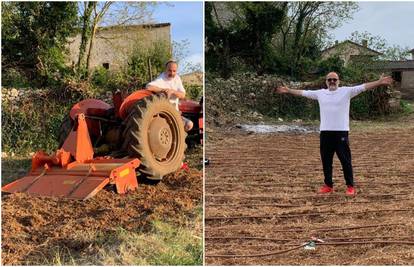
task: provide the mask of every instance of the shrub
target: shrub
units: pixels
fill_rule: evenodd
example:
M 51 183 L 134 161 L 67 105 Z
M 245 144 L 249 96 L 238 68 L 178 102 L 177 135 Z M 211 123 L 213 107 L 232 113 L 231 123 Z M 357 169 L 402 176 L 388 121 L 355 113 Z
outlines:
M 293 83 L 284 78 L 268 75 L 261 76 L 251 73 L 236 74 L 232 77 L 228 79 L 216 78 L 208 73 L 206 80 L 206 109 L 207 119 L 218 124 L 226 118 L 231 118 L 240 117 L 244 119 L 249 119 L 250 114 L 257 112 L 266 116 L 276 118 L 281 117 L 291 119 L 295 118 L 308 119 L 319 119 L 319 109 L 318 102 L 316 101 L 290 95 L 280 94 L 273 93 L 273 89 L 278 86 L 284 84 L 294 89 L 316 89 L 321 88 L 324 83 L 323 77 L 310 83 Z M 390 114 L 392 111 L 388 103 L 391 96 L 390 92 L 386 87 L 382 87 L 375 90 L 363 93 L 351 100 L 350 115 L 352 119 L 366 119 Z M 359 83 L 374 79 L 375 74 L 365 72 L 363 80 L 358 82 Z M 356 84 L 347 81 L 342 81 L 342 85 Z
M 128 60 L 128 65 L 124 71 L 127 75 L 129 80 L 134 80 L 139 86 L 143 86 L 151 80 L 150 75 L 154 78 L 162 72 L 165 67 L 165 62 L 167 62 L 171 57 L 169 46 L 165 42 L 159 41 L 152 46 L 148 47 L 138 42 L 135 47 L 131 55 Z M 151 64 L 151 70 L 150 72 L 149 63 Z
M 344 61 L 337 56 L 333 56 L 335 57 L 330 57 L 324 60 L 321 60 L 318 65 L 318 73 L 321 75 L 325 75 L 329 72 L 333 72 L 331 71 L 337 72 L 341 77 L 345 70 L 344 67 Z
M 5 68 L 7 69 L 3 69 L 1 76 L 2 80 L 2 86 L 15 88 L 19 88 L 30 87 L 30 83 L 26 76 L 26 74 L 21 70 L 17 68 Z
M 363 93 L 354 98 L 351 102 L 350 113 L 351 118 L 356 119 L 366 119 L 370 117 L 375 117 L 380 116 L 387 115 L 391 113 L 391 109 L 388 103 L 391 96 L 389 90 L 385 87 L 382 87 Z
M 110 73 L 106 68 L 102 67 L 99 67 L 94 70 L 92 75 L 91 78 L 93 85 L 103 87 L 107 86 L 108 82 L 110 79 Z
M 191 100 L 199 101 L 203 94 L 203 86 L 194 85 L 190 85 L 185 87 L 186 91 L 186 98 L 193 99 Z
M 22 96 L 16 101 L 9 101 L 6 99 L 2 99 L 2 151 L 19 155 L 26 155 L 31 152 L 39 150 L 43 150 L 50 153 L 55 151 L 58 145 L 58 136 L 61 122 L 68 113 L 73 104 L 84 98 L 81 94 L 69 94 L 50 89 L 48 90 L 39 90 L 27 92 L 26 97 Z

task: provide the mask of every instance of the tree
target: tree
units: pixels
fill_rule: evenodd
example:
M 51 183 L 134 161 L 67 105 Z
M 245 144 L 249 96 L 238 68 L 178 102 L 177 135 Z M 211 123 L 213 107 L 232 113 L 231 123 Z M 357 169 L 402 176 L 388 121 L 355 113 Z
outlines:
M 329 31 L 339 26 L 346 20 L 351 18 L 353 14 L 358 8 L 358 4 L 354 2 L 327 2 L 302 1 L 298 2 L 230 2 L 224 3 L 208 2 L 205 6 L 206 60 L 206 70 L 218 70 L 223 76 L 228 75 L 234 67 L 232 61 L 237 63 L 238 67 L 243 66 L 240 61 L 244 63 L 259 74 L 264 72 L 284 74 L 289 74 L 295 77 L 299 77 L 310 69 L 318 60 L 324 43 L 329 37 Z
M 399 45 L 391 45 L 390 47 L 389 45 L 384 53 L 384 59 L 397 61 L 404 60 L 409 60 L 411 56 L 410 49 L 408 46 L 403 47 Z
M 276 46 L 282 55 L 287 55 L 288 59 L 284 61 L 289 64 L 290 72 L 291 76 L 298 76 L 300 70 L 302 69 L 301 62 L 303 58 L 309 58 L 313 60 L 317 59 L 323 43 L 329 36 L 329 31 L 342 25 L 343 22 L 351 18 L 354 12 L 358 10 L 358 4 L 354 2 L 321 2 L 304 1 L 300 2 L 288 2 L 288 14 L 285 18 L 280 32 L 276 39 Z
M 378 35 L 374 35 L 366 31 L 363 32 L 355 31 L 347 38 L 354 42 L 362 45 L 363 41 L 367 41 L 368 47 L 381 53 L 380 59 L 387 60 L 405 60 L 409 59 L 410 54 L 408 46 L 404 47 L 397 45 L 390 45 L 385 38 Z
M 81 12 L 82 28 L 81 43 L 79 51 L 78 66 L 78 72 L 85 72 L 88 77 L 88 71 L 89 71 L 91 56 L 93 50 L 97 29 L 101 26 L 124 26 L 139 23 L 148 22 L 152 20 L 152 9 L 150 9 L 158 4 L 154 2 L 132 2 L 96 1 L 80 2 Z M 86 56 L 86 63 L 85 60 L 85 54 Z
M 231 57 L 230 53 L 229 38 L 230 30 L 226 27 L 223 24 L 217 10 L 217 3 L 211 2 L 205 2 L 205 32 L 206 36 L 205 45 L 206 68 L 214 71 L 218 71 L 222 77 L 228 77 L 231 73 L 230 59 Z
M 220 71 L 221 75 L 224 77 L 230 76 L 232 70 L 230 61 L 234 59 L 240 59 L 245 64 L 261 73 L 266 72 L 266 64 L 267 56 L 270 52 L 270 46 L 272 37 L 278 29 L 283 19 L 285 3 L 273 2 L 245 2 L 223 3 L 217 4 L 213 2 L 208 2 L 205 6 L 205 14 L 206 49 L 207 68 L 212 68 Z
M 8 61 L 6 66 L 13 66 L 23 68 L 29 72 L 33 78 L 38 80 L 39 82 L 44 83 L 49 79 L 55 79 L 60 76 L 66 67 L 65 62 L 64 53 L 68 38 L 76 33 L 77 17 L 77 6 L 75 2 L 11 2 L 7 3 L 2 3 L 4 18 L 4 22 L 5 29 L 2 30 L 2 38 L 3 42 L 2 51 L 4 57 Z
M 241 2 L 237 3 L 228 3 L 231 8 L 237 11 L 237 15 L 232 24 L 231 46 L 234 51 L 238 51 L 239 54 L 243 55 L 244 60 L 255 68 L 260 75 L 266 71 L 266 67 L 262 62 L 266 62 L 266 58 L 269 54 L 271 49 L 271 41 L 274 34 L 280 29 L 285 13 L 284 13 L 287 2 L 283 3 L 265 2 Z
M 175 60 L 179 63 L 180 72 L 183 73 L 189 73 L 197 71 L 202 71 L 203 68 L 201 64 L 197 63 L 193 63 L 186 60 L 189 56 L 189 46 L 190 44 L 187 38 L 184 40 L 179 41 L 181 42 L 174 41 L 173 44 L 172 55 Z
M 17 65 L 17 56 L 18 52 L 16 48 L 18 38 L 19 38 L 18 26 L 16 22 L 19 18 L 19 13 L 17 4 L 13 2 L 4 2 L 4 0 L 1 4 L 2 8 L 2 14 L 1 12 L 2 22 L 1 32 L 2 42 L 2 67 L 6 68 L 12 65 Z
M 92 9 L 93 9 L 93 13 L 92 20 L 90 26 L 91 27 L 90 32 L 89 48 L 88 50 L 86 62 L 86 72 L 88 73 L 89 68 L 90 64 L 90 60 L 95 38 L 96 32 L 98 25 L 102 19 L 109 8 L 114 2 L 110 1 L 105 1 L 107 2 L 95 2 Z
M 84 9 L 82 17 L 81 15 L 82 26 L 81 37 L 81 41 L 79 49 L 79 54 L 78 58 L 77 67 L 78 72 L 80 72 L 85 69 L 86 69 L 85 63 L 84 61 L 86 52 L 87 44 L 90 38 L 91 32 L 90 22 L 92 16 L 92 12 L 97 3 L 98 2 L 89 2 L 85 1 L 84 3 L 83 1 Z

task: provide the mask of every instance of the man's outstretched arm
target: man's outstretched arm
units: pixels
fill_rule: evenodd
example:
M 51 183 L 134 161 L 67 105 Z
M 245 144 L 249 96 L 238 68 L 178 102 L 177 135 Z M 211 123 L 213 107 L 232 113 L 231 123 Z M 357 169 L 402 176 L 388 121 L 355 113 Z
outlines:
M 303 96 L 303 90 L 299 90 L 291 89 L 287 87 L 283 86 L 280 86 L 276 88 L 275 91 L 280 94 L 287 94 L 285 93 L 291 94 L 297 96 Z
M 384 85 L 388 86 L 392 84 L 393 80 L 391 77 L 387 76 L 381 75 L 381 77 L 376 81 L 365 83 L 364 86 L 366 90 L 371 90 Z

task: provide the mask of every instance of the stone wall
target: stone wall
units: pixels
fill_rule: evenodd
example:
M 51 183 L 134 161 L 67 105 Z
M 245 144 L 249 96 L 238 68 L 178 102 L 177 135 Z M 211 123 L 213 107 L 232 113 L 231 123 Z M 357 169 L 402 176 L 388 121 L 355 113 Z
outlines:
M 180 77 L 184 85 L 185 86 L 192 85 L 203 86 L 203 76 L 204 76 L 203 72 L 199 71 L 198 71 L 190 73 L 186 74 L 185 74 L 181 76 Z
M 404 71 L 403 70 L 402 75 L 401 92 L 404 99 L 414 99 L 414 70 L 410 70 L 412 71 Z
M 3 105 L 5 104 L 9 105 L 14 109 L 18 109 L 22 104 L 35 101 L 39 101 L 39 99 L 49 99 L 52 95 L 56 95 L 56 92 L 51 89 L 43 88 L 39 89 L 35 88 L 8 88 L 2 87 L 1 92 L 1 101 Z M 80 89 L 79 91 L 65 92 L 60 93 L 68 96 L 71 95 L 80 99 L 87 98 L 93 98 L 102 100 L 112 105 L 112 92 L 106 92 L 99 94 L 84 93 Z
M 161 24 L 142 25 L 120 26 L 116 26 L 100 28 L 97 33 L 91 55 L 90 68 L 102 67 L 104 63 L 109 63 L 109 70 L 115 70 L 125 65 L 131 53 L 136 46 L 140 46 L 149 47 L 156 42 L 166 42 L 171 52 L 171 36 L 170 31 L 171 25 L 168 23 L 163 23 Z M 73 65 L 77 63 L 79 53 L 79 49 L 81 38 L 80 34 L 71 39 L 68 47 L 69 51 L 68 65 Z

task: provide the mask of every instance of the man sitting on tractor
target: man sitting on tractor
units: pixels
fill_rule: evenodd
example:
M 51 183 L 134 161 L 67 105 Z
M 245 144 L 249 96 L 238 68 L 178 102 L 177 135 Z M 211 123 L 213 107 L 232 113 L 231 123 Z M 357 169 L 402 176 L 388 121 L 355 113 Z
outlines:
M 181 79 L 177 73 L 178 63 L 174 60 L 170 60 L 165 64 L 166 68 L 165 72 L 161 73 L 159 77 L 158 77 L 153 81 L 148 84 L 146 88 L 150 91 L 157 93 L 165 93 L 172 104 L 174 104 L 177 110 L 179 110 L 178 107 L 179 99 L 185 99 L 185 95 L 186 93 L 182 83 Z M 185 117 L 182 117 L 184 124 L 185 131 L 190 131 L 193 127 L 193 122 Z

